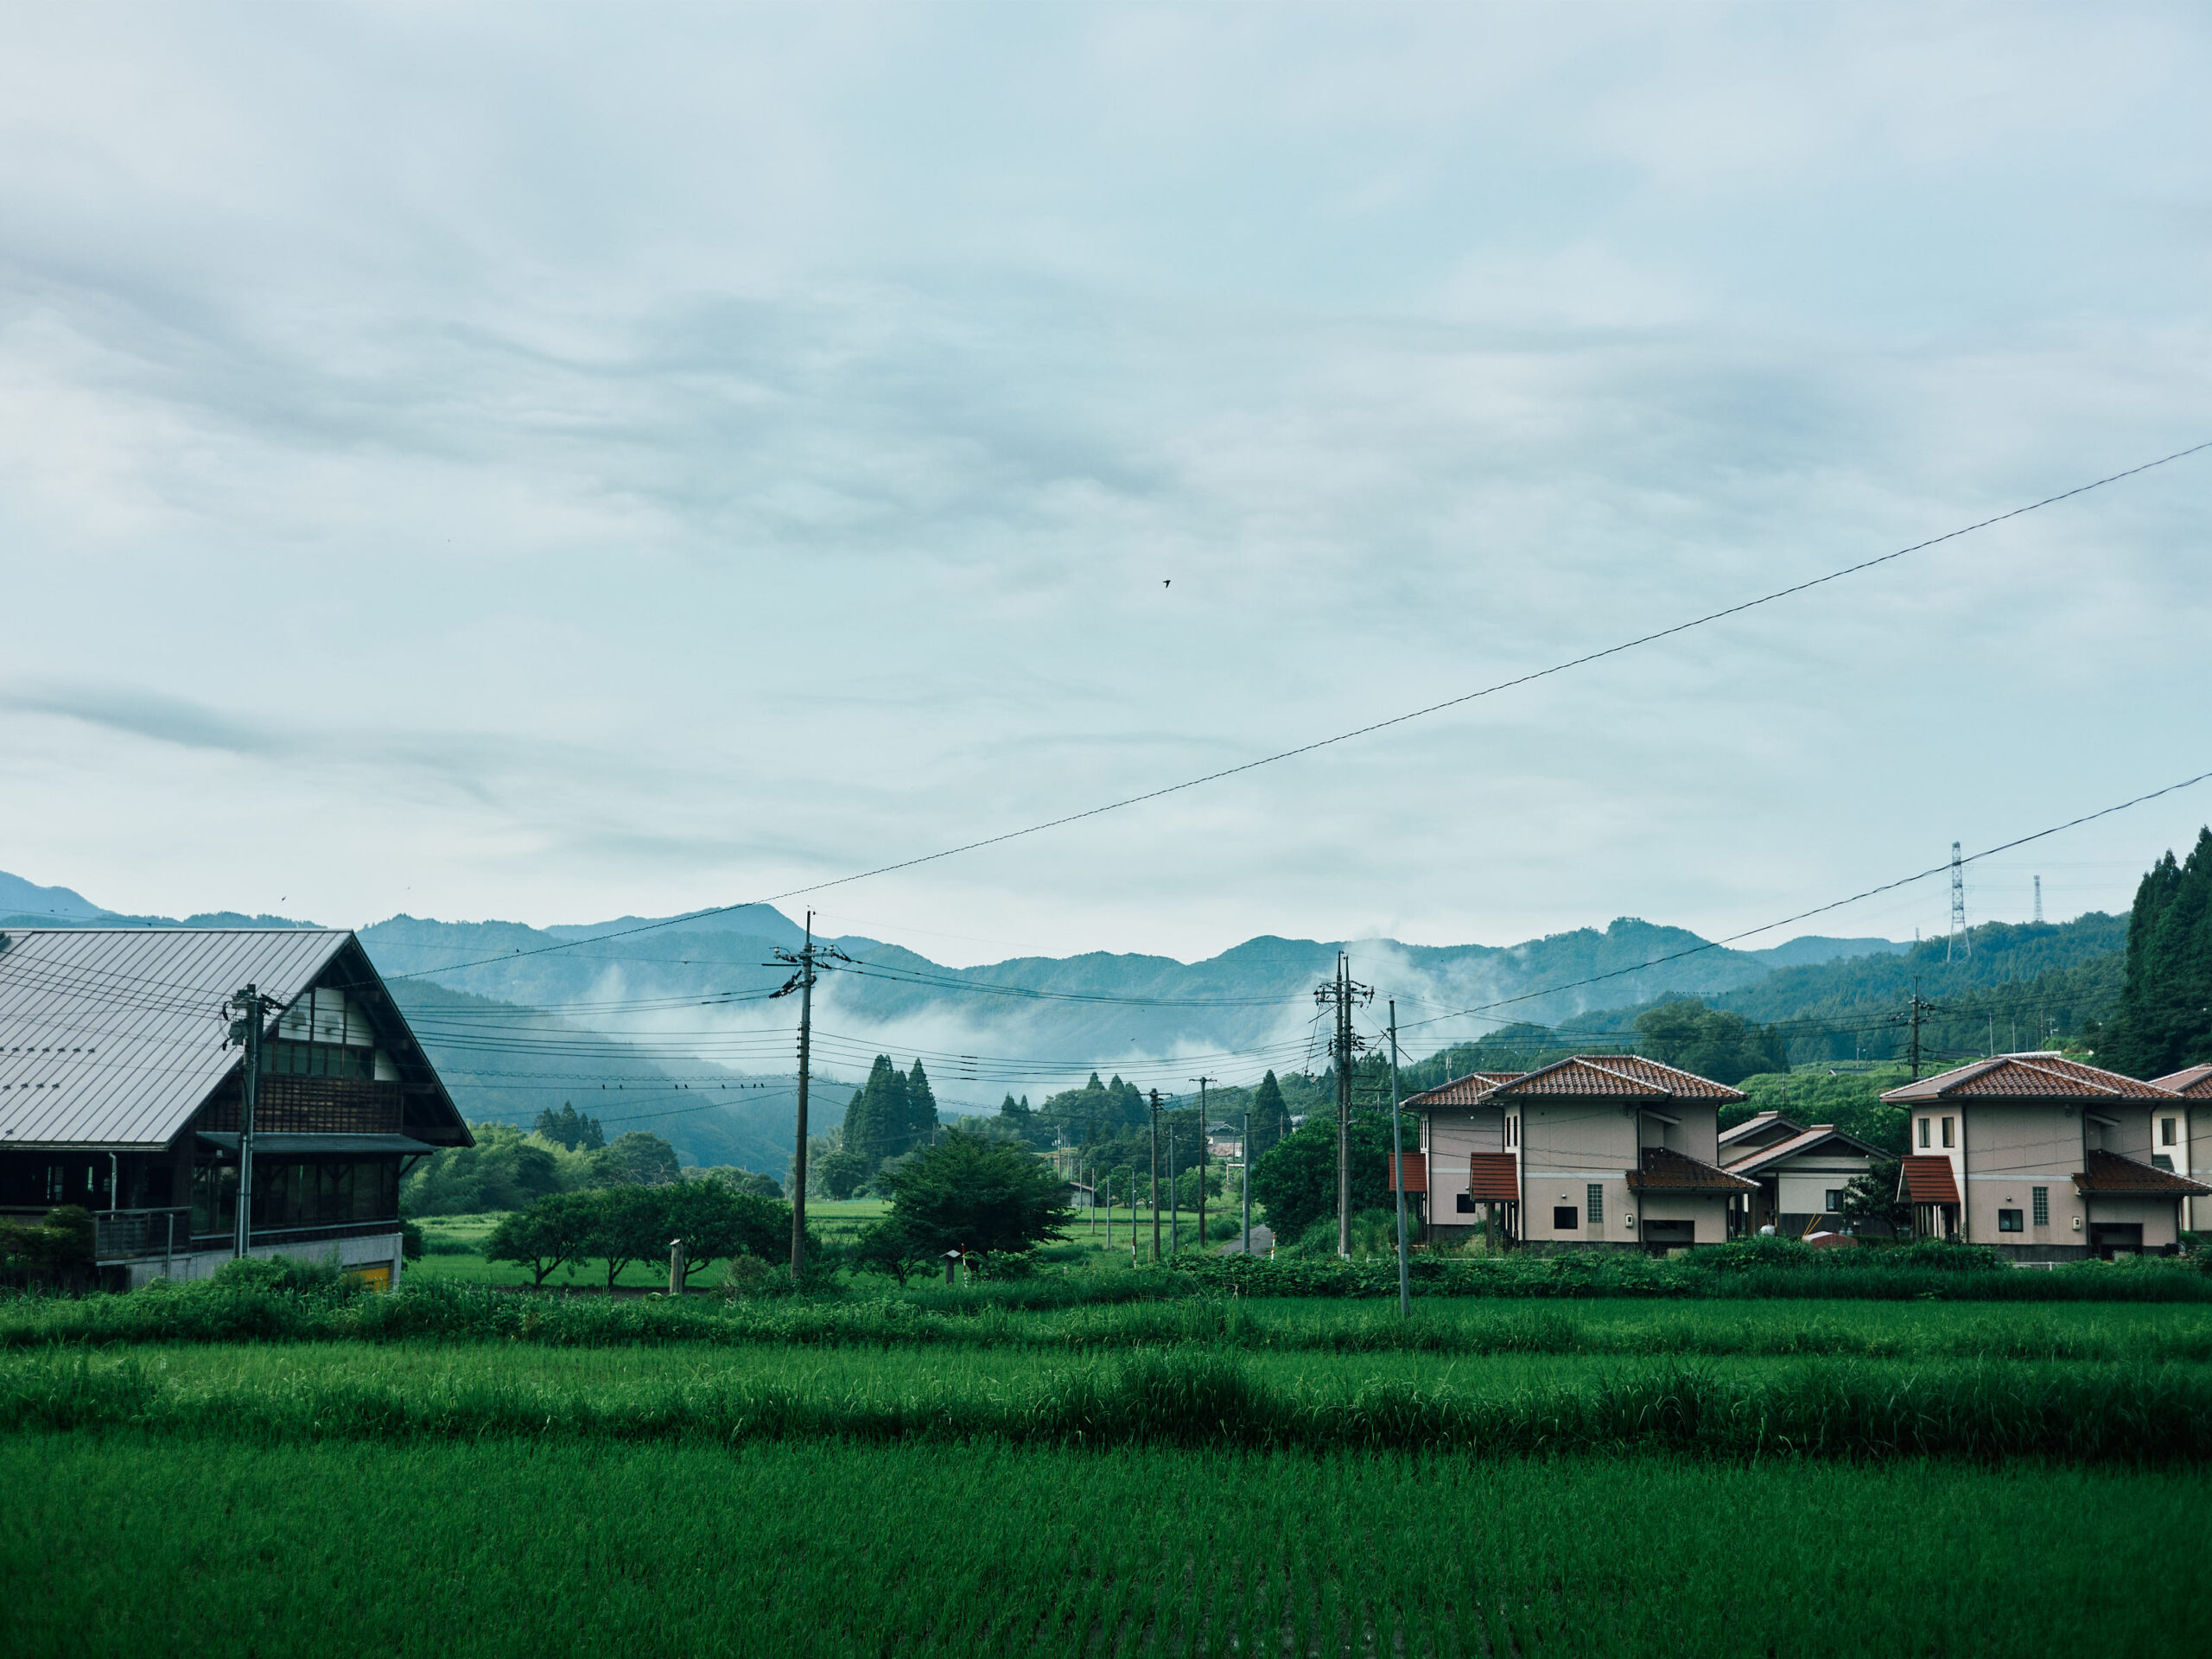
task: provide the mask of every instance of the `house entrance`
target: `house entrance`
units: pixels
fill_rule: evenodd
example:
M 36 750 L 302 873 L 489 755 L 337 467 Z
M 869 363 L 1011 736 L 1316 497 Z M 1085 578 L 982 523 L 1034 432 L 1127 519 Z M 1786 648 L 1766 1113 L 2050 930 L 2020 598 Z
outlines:
M 2111 1261 L 2116 1254 L 2139 1254 L 2142 1248 L 2142 1227 L 2140 1224 L 2093 1224 L 2090 1228 L 2091 1245 L 2094 1254 L 2101 1259 Z
M 1647 1217 L 1643 1224 L 1643 1243 L 1646 1249 L 1654 1255 L 1663 1255 L 1670 1249 L 1688 1247 L 1694 1242 L 1694 1224 L 1688 1220 L 1652 1220 Z

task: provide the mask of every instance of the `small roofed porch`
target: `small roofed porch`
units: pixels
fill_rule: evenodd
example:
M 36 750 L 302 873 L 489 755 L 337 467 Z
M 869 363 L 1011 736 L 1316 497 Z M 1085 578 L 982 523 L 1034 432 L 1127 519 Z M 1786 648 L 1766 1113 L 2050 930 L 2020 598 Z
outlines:
M 1638 1167 L 1626 1173 L 1626 1184 L 1641 1214 L 1629 1219 L 1638 1227 L 1639 1243 L 1649 1254 L 1662 1255 L 1699 1245 L 1724 1243 L 1732 1234 L 1732 1217 L 1757 1191 L 1757 1183 L 1662 1145 L 1640 1147 Z
M 2212 1196 L 2212 1186 L 2113 1152 L 2092 1148 L 2084 1154 L 2085 1169 L 2073 1175 L 2074 1186 L 2084 1203 L 2088 1253 L 2107 1261 L 2140 1255 L 2170 1255 L 2177 1252 L 2184 1226 L 2183 1202 L 2189 1198 Z

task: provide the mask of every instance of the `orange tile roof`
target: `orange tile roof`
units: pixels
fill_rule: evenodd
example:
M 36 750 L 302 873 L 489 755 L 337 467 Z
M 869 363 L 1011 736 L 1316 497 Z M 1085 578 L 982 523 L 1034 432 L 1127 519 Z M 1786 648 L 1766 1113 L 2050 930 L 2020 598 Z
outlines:
M 1643 1147 L 1639 1168 L 1627 1173 L 1626 1185 L 1637 1191 L 1725 1192 L 1756 1190 L 1756 1183 L 1663 1147 Z
M 1496 1085 L 1522 1075 L 1515 1071 L 1487 1072 L 1478 1071 L 1405 1099 L 1402 1109 L 1411 1109 L 1474 1105 Z
M 2085 1154 L 2086 1170 L 2073 1176 L 2077 1192 L 2085 1195 L 2212 1196 L 2212 1186 L 2102 1149 L 2091 1149 Z
M 1535 1095 L 1713 1100 L 1722 1103 L 1746 1100 L 1744 1093 L 1700 1076 L 1639 1055 L 1575 1055 L 1497 1084 L 1484 1097 L 1485 1103 L 1498 1098 Z
M 1719 1133 L 1719 1144 L 1726 1147 L 1766 1128 L 1779 1128 L 1792 1135 L 1802 1134 L 1804 1127 L 1785 1118 L 1776 1109 L 1758 1113 L 1739 1123 Z
M 2189 1067 L 2152 1080 L 2156 1085 L 2186 1097 L 2198 1099 L 2212 1099 L 2212 1064 Z
M 1955 1098 L 2042 1098 L 2077 1100 L 2171 1099 L 2173 1092 L 2158 1085 L 2065 1058 L 2056 1053 L 2041 1052 L 1999 1056 L 1961 1066 L 1885 1093 L 1880 1098 L 1885 1103 L 1902 1103 Z
M 1520 1195 L 1516 1160 L 1511 1154 L 1471 1154 L 1469 1191 L 1471 1198 L 1478 1202 L 1517 1202 Z
M 1900 1195 L 1915 1204 L 1959 1204 L 1961 1200 L 1949 1160 L 1938 1156 L 1912 1155 L 1901 1160 Z

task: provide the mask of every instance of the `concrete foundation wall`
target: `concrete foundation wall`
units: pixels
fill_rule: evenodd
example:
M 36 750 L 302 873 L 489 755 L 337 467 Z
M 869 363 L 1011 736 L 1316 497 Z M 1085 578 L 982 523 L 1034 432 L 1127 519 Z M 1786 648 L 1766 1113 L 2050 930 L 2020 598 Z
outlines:
M 325 1241 L 255 1246 L 249 1253 L 256 1258 L 287 1257 L 311 1263 L 327 1261 L 334 1248 L 345 1268 L 390 1267 L 393 1287 L 399 1283 L 403 1262 L 403 1236 L 397 1233 Z M 136 1289 L 165 1277 L 181 1281 L 209 1278 L 235 1257 L 230 1249 L 177 1251 L 172 1262 L 161 1255 L 120 1264 L 127 1270 L 129 1288 Z

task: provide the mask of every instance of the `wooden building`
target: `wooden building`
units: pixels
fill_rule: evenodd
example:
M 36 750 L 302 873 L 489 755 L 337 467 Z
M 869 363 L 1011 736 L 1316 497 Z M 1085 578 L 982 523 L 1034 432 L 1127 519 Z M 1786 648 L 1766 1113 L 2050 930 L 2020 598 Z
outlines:
M 339 1261 L 378 1282 L 396 1282 L 402 1267 L 397 1185 L 410 1162 L 442 1147 L 472 1145 L 467 1126 L 355 936 L 344 930 L 67 929 L 14 931 L 0 945 L 0 1214 L 29 1220 L 65 1205 L 92 1211 L 100 1281 L 124 1289 L 161 1277 L 203 1277 L 234 1256 L 241 1133 L 244 1047 L 232 1038 L 226 1002 L 249 984 L 270 999 L 255 1109 L 250 1251 Z
M 1901 1173 L 1900 1196 L 1914 1205 L 1916 1234 L 1993 1247 L 2018 1261 L 2037 1262 L 2176 1250 L 2186 1200 L 2212 1196 L 2212 1188 L 2188 1175 L 2188 1098 L 2164 1083 L 2144 1082 L 2049 1052 L 2028 1052 L 1979 1060 L 1885 1093 L 1884 1102 L 1908 1108 L 1910 1148 Z
M 1407 1186 L 1423 1188 L 1429 1236 L 1446 1242 L 1475 1236 L 1491 1229 L 1513 1247 L 1552 1250 L 1583 1248 L 1642 1249 L 1656 1252 L 1724 1241 L 1754 1183 L 1719 1165 L 1718 1108 L 1745 1098 L 1738 1090 L 1642 1056 L 1582 1054 L 1527 1073 L 1476 1073 L 1414 1096 L 1403 1104 L 1421 1120 L 1420 1165 L 1408 1164 Z

